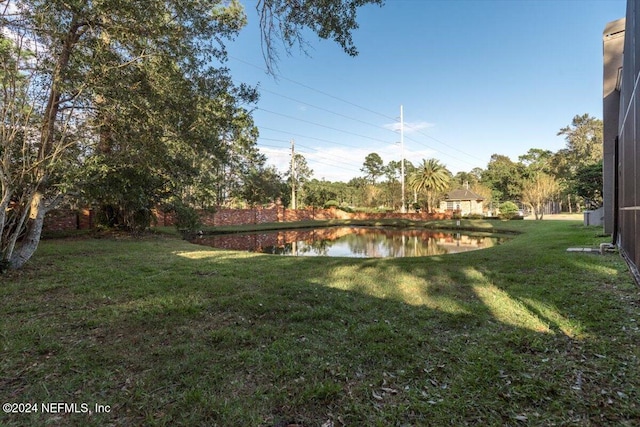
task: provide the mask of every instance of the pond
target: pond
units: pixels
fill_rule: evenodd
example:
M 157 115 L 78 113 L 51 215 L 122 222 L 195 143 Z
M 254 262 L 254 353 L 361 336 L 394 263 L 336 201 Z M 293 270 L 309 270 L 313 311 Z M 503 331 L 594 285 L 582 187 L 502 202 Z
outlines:
M 483 235 L 474 235 L 468 232 L 437 231 L 413 228 L 403 228 L 354 226 L 350 227 L 341 226 L 309 229 L 285 230 L 205 236 L 197 238 L 193 243 L 224 249 L 248 251 L 290 256 L 316 256 L 372 258 L 431 256 L 471 251 L 491 247 L 503 242 L 507 238 Z

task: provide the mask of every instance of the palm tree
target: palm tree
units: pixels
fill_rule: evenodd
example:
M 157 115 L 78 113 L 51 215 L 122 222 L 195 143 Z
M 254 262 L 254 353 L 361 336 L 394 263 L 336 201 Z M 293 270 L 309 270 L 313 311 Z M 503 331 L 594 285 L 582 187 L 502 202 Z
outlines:
M 428 213 L 433 204 L 436 195 L 446 189 L 450 179 L 451 174 L 444 165 L 440 163 L 437 159 L 432 158 L 427 160 L 423 159 L 422 164 L 417 167 L 414 173 L 410 176 L 408 181 L 409 185 L 416 193 L 424 191 L 427 195 L 427 211 Z

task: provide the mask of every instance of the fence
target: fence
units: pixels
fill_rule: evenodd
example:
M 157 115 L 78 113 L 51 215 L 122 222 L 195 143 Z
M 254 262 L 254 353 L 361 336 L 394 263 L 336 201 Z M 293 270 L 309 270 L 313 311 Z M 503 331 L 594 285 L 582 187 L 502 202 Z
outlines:
M 358 220 L 394 219 L 401 218 L 415 220 L 429 220 L 450 218 L 450 214 L 438 213 L 382 213 L 378 214 L 360 213 L 350 213 L 334 208 L 324 209 L 312 208 L 292 210 L 279 205 L 274 205 L 270 207 L 260 207 L 249 209 L 241 209 L 219 208 L 212 212 L 199 211 L 201 221 L 204 226 L 220 226 L 250 224 L 259 224 L 273 222 L 287 222 L 317 220 L 347 219 Z M 166 213 L 158 211 L 156 215 L 157 219 L 157 225 L 166 226 L 171 226 L 175 224 L 175 219 L 172 213 Z
M 274 205 L 270 207 L 260 207 L 249 209 L 242 209 L 220 208 L 210 211 L 203 210 L 199 211 L 200 219 L 203 225 L 210 227 L 249 224 L 259 224 L 273 222 L 287 222 L 317 220 L 344 219 L 356 219 L 367 220 L 403 218 L 413 220 L 429 220 L 450 218 L 451 214 L 435 213 L 431 214 L 423 213 L 386 213 L 382 214 L 348 213 L 334 208 L 326 209 L 311 208 L 294 210 L 287 209 L 280 205 Z M 92 229 L 95 225 L 95 215 L 93 210 L 89 209 L 73 210 L 62 209 L 49 212 L 45 218 L 43 229 L 47 231 L 62 231 L 82 229 Z M 175 215 L 171 212 L 164 212 L 158 209 L 154 213 L 156 218 L 154 226 L 175 226 Z

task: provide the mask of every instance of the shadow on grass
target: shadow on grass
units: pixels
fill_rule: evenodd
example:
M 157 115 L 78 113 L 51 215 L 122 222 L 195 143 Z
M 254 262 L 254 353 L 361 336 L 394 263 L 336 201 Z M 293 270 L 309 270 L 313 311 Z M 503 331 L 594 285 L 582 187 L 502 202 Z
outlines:
M 78 260 L 71 248 L 64 254 L 68 264 L 51 277 L 25 276 L 35 283 L 14 283 L 2 289 L 3 371 L 8 373 L 0 384 L 3 401 L 50 401 L 99 403 L 111 406 L 106 414 L 2 414 L 0 420 L 5 425 L 144 425 L 306 425 L 402 425 L 627 424 L 639 416 L 637 334 L 628 318 L 637 311 L 637 294 L 618 260 L 568 255 L 558 248 L 586 235 L 585 231 L 547 224 L 536 234 L 483 252 L 426 258 L 384 260 L 289 258 L 209 250 L 182 243 L 170 251 L 162 242 L 154 244 L 125 243 L 135 256 L 114 256 L 122 244 L 78 246 L 76 253 L 97 252 L 93 259 Z M 71 276 L 92 265 L 91 280 Z M 60 276 L 68 283 L 50 283 Z M 53 252 L 37 261 L 47 263 Z

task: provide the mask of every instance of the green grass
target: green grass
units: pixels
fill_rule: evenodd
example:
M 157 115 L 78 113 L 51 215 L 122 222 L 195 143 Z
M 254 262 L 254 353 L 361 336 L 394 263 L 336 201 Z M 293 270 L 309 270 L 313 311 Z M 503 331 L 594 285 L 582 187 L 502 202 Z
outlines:
M 454 255 L 399 259 L 295 258 L 214 250 L 162 235 L 143 238 L 71 238 L 43 241 L 35 258 L 22 270 L 0 277 L 0 402 L 60 402 L 110 405 L 109 414 L 0 414 L 0 426 L 62 425 L 69 426 L 138 425 L 279 426 L 294 423 L 310 427 L 331 421 L 335 426 L 551 425 L 630 426 L 640 423 L 640 329 L 640 295 L 619 255 L 599 255 L 565 252 L 570 246 L 596 246 L 604 240 L 600 228 L 584 227 L 574 221 L 462 222 L 461 227 L 520 232 L 512 240 L 494 248 Z

